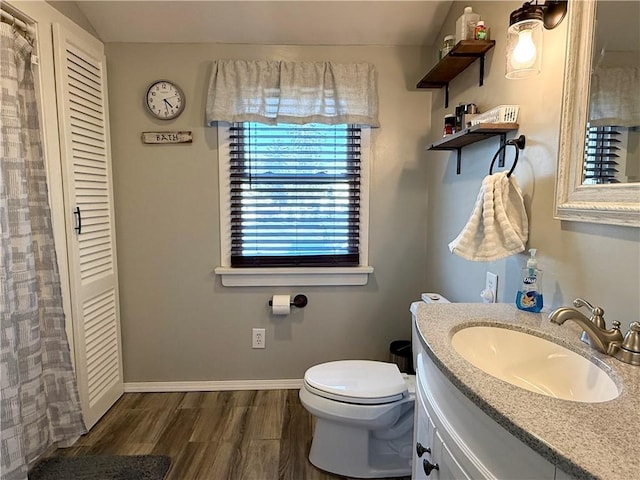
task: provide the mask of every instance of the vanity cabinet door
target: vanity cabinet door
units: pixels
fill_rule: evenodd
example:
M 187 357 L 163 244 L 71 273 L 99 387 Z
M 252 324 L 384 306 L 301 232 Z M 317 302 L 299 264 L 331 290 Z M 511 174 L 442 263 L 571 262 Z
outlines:
M 417 383 L 414 432 L 415 443 L 413 469 L 413 473 L 412 478 L 416 480 L 424 480 L 436 478 L 434 474 L 427 476 L 424 470 L 423 465 L 425 459 L 433 464 L 434 438 L 435 426 L 427 411 L 424 397 L 421 391 L 424 387 Z M 418 383 L 419 379 L 416 377 Z
M 428 450 L 432 451 L 433 447 L 426 437 L 428 437 L 427 432 L 428 431 L 427 420 L 423 415 L 422 418 L 419 418 L 417 424 L 417 432 L 415 445 L 416 449 L 414 452 L 413 473 L 412 478 L 416 480 L 425 480 L 428 478 L 425 474 L 422 468 L 423 459 L 431 459 L 431 455 Z M 428 449 L 427 451 L 423 451 L 422 449 Z
M 440 433 L 436 430 L 435 434 L 434 459 L 434 463 L 438 464 L 439 469 L 435 478 L 439 480 L 470 480 L 471 478 L 457 460 L 449 449 L 445 441 L 441 438 Z
M 450 450 L 435 426 L 427 410 L 424 397 L 418 388 L 417 402 L 416 443 L 416 450 L 414 460 L 414 470 L 413 479 L 418 480 L 466 480 L 471 478 L 456 459 Z

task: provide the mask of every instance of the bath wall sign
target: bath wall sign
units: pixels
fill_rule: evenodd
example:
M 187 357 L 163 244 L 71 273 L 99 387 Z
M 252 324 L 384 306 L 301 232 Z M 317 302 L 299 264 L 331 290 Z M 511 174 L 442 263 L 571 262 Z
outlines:
M 192 143 L 192 131 L 164 131 L 162 132 L 142 132 L 142 142 L 146 144 L 173 144 Z

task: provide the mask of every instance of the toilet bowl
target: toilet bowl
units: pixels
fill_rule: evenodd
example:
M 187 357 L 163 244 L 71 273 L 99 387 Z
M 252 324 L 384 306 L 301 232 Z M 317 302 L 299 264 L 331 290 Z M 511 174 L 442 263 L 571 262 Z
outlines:
M 360 360 L 347 360 L 325 363 L 312 367 L 305 373 L 304 384 L 300 391 L 301 404 L 317 419 L 309 459 L 318 468 L 336 474 L 359 478 L 377 478 L 410 475 L 411 471 L 415 378 L 401 373 L 396 364 L 383 362 Z
M 415 377 L 401 373 L 396 364 L 365 360 L 343 360 L 320 364 L 309 368 L 305 373 L 303 385 L 299 393 L 301 403 L 316 419 L 309 459 L 312 464 L 323 470 L 343 476 L 358 478 L 374 478 L 408 476 L 412 474 Z M 428 303 L 449 303 L 447 299 L 437 294 L 422 294 L 422 300 Z M 417 342 L 417 331 L 413 328 L 412 342 Z

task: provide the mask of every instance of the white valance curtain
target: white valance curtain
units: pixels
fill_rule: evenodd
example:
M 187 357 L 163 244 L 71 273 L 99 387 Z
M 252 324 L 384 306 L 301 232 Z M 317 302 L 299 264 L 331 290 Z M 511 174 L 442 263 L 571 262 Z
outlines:
M 280 123 L 301 124 L 311 123 L 334 124 L 357 124 L 378 127 L 378 102 L 375 69 L 373 65 L 366 63 L 342 64 L 326 62 L 249 61 L 243 60 L 218 60 L 213 62 L 206 107 L 206 121 L 211 127 L 216 121 L 235 122 L 257 122 L 273 125 Z

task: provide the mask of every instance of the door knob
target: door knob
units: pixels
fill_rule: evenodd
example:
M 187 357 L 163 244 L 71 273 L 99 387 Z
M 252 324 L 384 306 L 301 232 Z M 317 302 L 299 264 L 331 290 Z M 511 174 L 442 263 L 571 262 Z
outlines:
M 437 463 L 433 464 L 426 459 L 424 459 L 423 462 L 423 468 L 426 475 L 429 476 L 432 471 L 435 470 L 439 471 L 439 466 Z
M 416 452 L 418 456 L 419 457 L 423 457 L 421 456 L 425 453 L 431 453 L 431 449 L 427 447 L 424 447 L 421 443 L 417 442 L 416 447 Z

